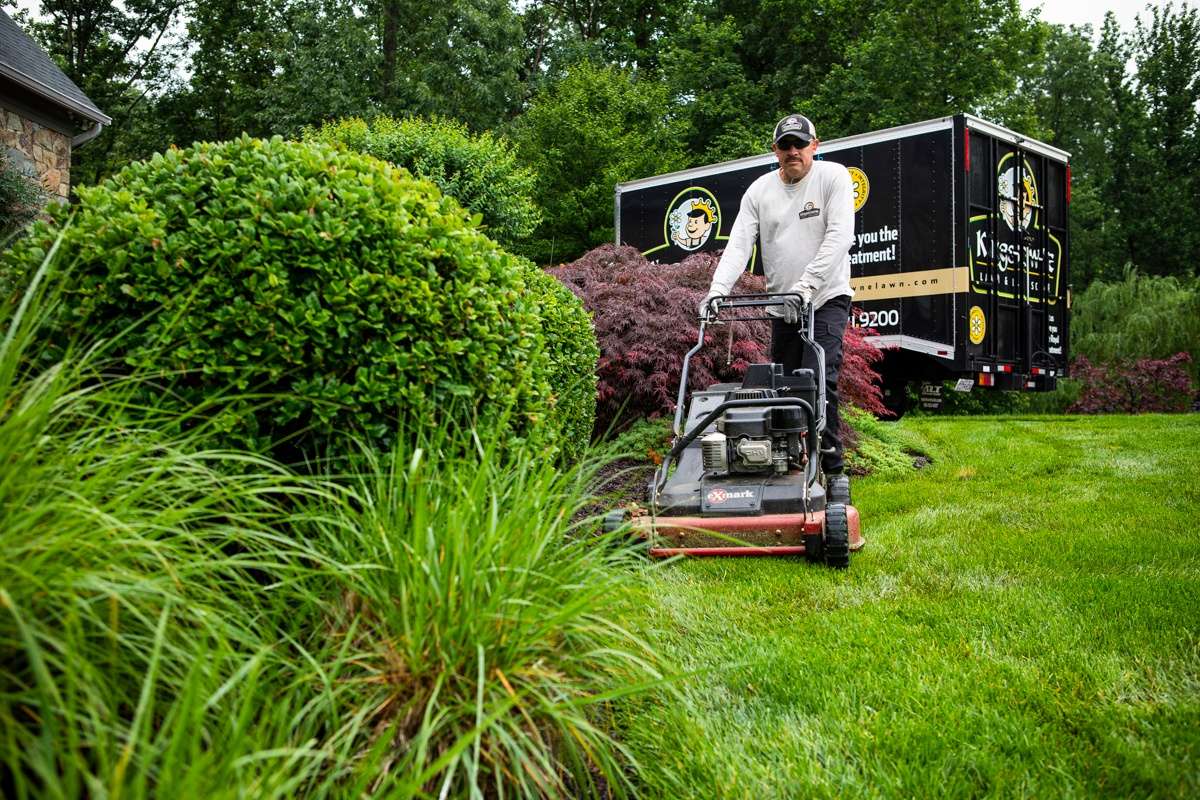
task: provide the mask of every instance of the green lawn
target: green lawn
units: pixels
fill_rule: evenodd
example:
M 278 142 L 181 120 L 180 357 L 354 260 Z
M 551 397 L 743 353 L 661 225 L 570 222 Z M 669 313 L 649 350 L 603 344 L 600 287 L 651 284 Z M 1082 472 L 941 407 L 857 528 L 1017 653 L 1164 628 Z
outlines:
M 935 464 L 903 478 L 862 478 L 853 485 L 868 544 L 841 574 L 797 560 L 721 559 L 670 563 L 650 576 L 639 630 L 687 671 L 682 701 L 656 697 L 628 710 L 621 722 L 626 741 L 647 767 L 645 797 L 1200 797 L 1200 415 L 1181 416 L 909 419 L 897 424 L 927 442 Z

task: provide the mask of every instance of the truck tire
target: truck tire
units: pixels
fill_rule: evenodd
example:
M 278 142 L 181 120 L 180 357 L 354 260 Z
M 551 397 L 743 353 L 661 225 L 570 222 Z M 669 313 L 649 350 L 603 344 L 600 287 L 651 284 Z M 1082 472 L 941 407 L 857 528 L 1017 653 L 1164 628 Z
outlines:
M 826 506 L 825 514 L 824 537 L 823 547 L 824 553 L 824 561 L 827 566 L 837 569 L 846 569 L 849 565 L 849 530 L 848 517 L 845 505 L 840 503 L 832 503 Z
M 885 381 L 881 389 L 883 405 L 892 415 L 879 418 L 885 421 L 895 421 L 901 419 L 908 407 L 908 383 L 906 379 L 890 379 Z

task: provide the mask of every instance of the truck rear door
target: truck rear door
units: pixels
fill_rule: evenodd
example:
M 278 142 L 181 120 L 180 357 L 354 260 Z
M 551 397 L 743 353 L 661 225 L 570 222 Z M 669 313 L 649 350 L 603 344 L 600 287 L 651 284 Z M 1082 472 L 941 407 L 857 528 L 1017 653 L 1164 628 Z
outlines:
M 970 286 L 964 323 L 970 368 L 979 375 L 979 383 L 1008 389 L 1050 388 L 1065 371 L 1067 354 L 1067 208 L 1069 173 L 1065 153 L 966 115 L 960 122 L 966 152 L 967 190 L 966 238 Z

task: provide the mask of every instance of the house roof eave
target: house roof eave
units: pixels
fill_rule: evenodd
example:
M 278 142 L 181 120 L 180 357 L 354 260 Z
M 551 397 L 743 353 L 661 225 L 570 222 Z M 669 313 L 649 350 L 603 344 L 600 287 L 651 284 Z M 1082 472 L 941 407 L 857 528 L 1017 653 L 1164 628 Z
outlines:
M 99 123 L 103 125 L 111 125 L 112 119 L 94 107 L 77 101 L 52 87 L 46 85 L 17 70 L 10 65 L 0 61 L 0 75 L 30 91 L 93 123 Z

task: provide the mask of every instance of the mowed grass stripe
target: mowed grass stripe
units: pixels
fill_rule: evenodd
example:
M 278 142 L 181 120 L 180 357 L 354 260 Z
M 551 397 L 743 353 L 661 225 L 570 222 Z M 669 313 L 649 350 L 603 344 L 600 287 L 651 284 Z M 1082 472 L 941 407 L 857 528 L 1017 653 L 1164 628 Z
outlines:
M 927 441 L 935 466 L 904 478 L 858 480 L 854 488 L 869 543 L 844 574 L 794 560 L 697 560 L 671 564 L 651 574 L 641 622 L 652 640 L 692 674 L 684 681 L 687 703 L 646 702 L 630 710 L 623 734 L 655 769 L 646 775 L 645 796 L 756 797 L 1196 796 L 1200 794 L 1200 538 L 1195 528 L 1200 504 L 1200 417 L 1190 416 L 913 419 L 897 423 Z

